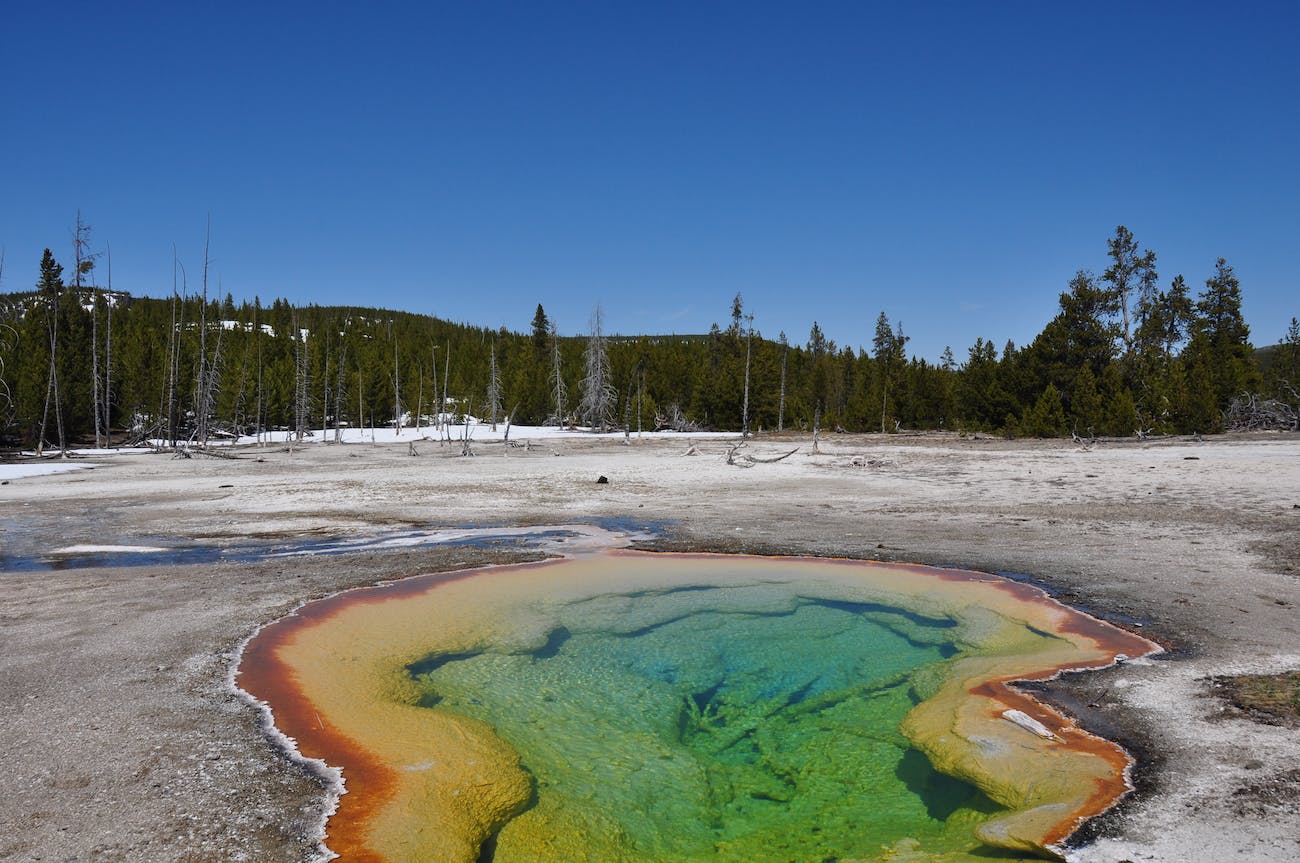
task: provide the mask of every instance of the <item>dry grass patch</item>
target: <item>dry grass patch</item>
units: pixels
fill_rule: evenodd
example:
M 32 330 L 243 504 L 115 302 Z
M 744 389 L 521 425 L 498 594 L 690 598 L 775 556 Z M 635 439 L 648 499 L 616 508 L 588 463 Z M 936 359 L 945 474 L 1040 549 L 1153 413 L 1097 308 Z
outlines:
M 1219 678 L 1215 681 L 1225 698 L 1235 706 L 1259 719 L 1276 724 L 1300 725 L 1300 671 L 1270 675 L 1250 675 Z

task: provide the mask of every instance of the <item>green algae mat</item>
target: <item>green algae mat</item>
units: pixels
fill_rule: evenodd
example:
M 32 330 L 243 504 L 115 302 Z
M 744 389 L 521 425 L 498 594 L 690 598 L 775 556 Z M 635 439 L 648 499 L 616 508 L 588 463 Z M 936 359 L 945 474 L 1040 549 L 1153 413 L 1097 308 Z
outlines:
M 1125 790 L 1126 756 L 1005 684 L 1151 652 L 1151 644 L 1054 603 L 1036 590 L 987 575 L 915 567 L 804 559 L 613 552 L 579 559 L 421 578 L 332 597 L 268 627 L 246 648 L 239 685 L 271 706 L 277 724 L 305 754 L 342 767 L 347 789 L 329 826 L 328 846 L 346 860 L 525 861 L 816 861 L 1025 859 L 1051 855 L 1081 820 L 1111 805 Z

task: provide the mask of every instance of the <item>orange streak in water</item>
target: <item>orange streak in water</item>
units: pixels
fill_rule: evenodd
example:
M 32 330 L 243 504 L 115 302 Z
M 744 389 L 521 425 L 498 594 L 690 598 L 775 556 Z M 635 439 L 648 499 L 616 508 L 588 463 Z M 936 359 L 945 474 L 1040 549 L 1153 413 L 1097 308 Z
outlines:
M 449 582 L 467 578 L 483 570 L 468 570 L 412 577 L 372 587 L 354 589 L 305 604 L 293 614 L 265 626 L 245 647 L 237 674 L 238 687 L 273 707 L 275 728 L 295 741 L 298 751 L 305 757 L 319 759 L 331 766 L 344 768 L 346 793 L 339 798 L 337 810 L 328 820 L 328 848 L 348 863 L 385 863 L 385 859 L 368 847 L 366 837 L 368 823 L 391 800 L 396 788 L 396 773 L 371 754 L 363 744 L 342 734 L 322 719 L 290 667 L 280 659 L 279 650 L 301 630 L 323 624 L 351 605 L 380 602 L 398 597 L 415 596 Z M 557 560 L 494 568 L 494 571 L 544 566 Z

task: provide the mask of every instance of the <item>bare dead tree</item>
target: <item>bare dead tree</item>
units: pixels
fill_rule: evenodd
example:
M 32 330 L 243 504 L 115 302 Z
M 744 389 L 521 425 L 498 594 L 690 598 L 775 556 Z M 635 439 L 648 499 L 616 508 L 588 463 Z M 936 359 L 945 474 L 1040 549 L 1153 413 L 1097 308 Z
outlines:
M 502 390 L 497 366 L 495 358 L 496 350 L 496 343 L 494 338 L 489 354 L 490 366 L 486 408 L 488 412 L 492 431 L 497 432 L 497 420 L 502 408 Z
M 106 312 L 105 360 L 103 397 L 103 424 L 108 441 L 108 446 L 112 448 L 111 423 L 112 385 L 112 333 L 113 311 L 115 304 L 112 285 L 111 247 L 106 243 L 105 252 L 107 269 L 108 297 Z
M 256 343 L 257 365 L 256 392 L 257 403 L 256 408 L 255 426 L 258 446 L 262 445 L 264 441 L 263 434 L 263 371 L 262 340 L 263 332 L 258 313 L 261 304 L 255 298 L 254 311 L 254 336 Z
M 344 373 L 347 358 L 346 341 L 340 345 L 340 356 L 336 365 L 337 382 L 334 391 L 334 439 L 336 443 L 341 442 L 341 432 L 340 421 L 344 391 Z
M 433 397 L 431 403 L 432 408 L 435 413 L 435 420 L 434 424 L 435 430 L 440 430 L 441 426 L 440 406 L 436 354 L 437 346 L 431 338 L 430 342 L 431 354 L 431 376 L 433 384 Z
M 169 446 L 176 446 L 175 414 L 176 410 L 176 384 L 177 380 L 180 326 L 183 322 L 183 303 L 180 304 L 180 320 L 178 321 L 178 303 L 179 297 L 177 276 L 179 267 L 183 285 L 184 269 L 176 255 L 175 245 L 173 251 L 173 291 L 171 307 L 171 327 L 169 333 L 164 393 L 160 394 L 159 425 Z M 166 419 L 164 427 L 163 420 L 164 415 Z
M 206 343 L 207 339 L 207 308 L 208 296 L 207 285 L 210 262 L 209 252 L 210 246 L 210 218 L 209 216 L 205 238 L 204 258 L 202 273 L 202 290 L 199 319 L 199 357 L 196 386 L 195 410 L 196 414 L 196 427 L 195 436 L 200 446 L 206 446 L 208 439 L 208 426 L 211 403 Z
M 617 393 L 611 381 L 611 372 L 606 342 L 602 329 L 602 308 L 597 305 L 591 319 L 591 331 L 584 357 L 585 369 L 579 413 L 582 418 L 593 430 L 606 431 L 612 423 L 611 413 L 616 402 Z
M 16 348 L 18 341 L 18 331 L 8 324 L 0 323 L 0 432 L 6 430 L 13 424 L 15 417 L 15 407 L 11 390 L 5 376 L 5 355 Z M 4 249 L 0 246 L 0 287 L 2 287 L 5 255 Z
M 330 396 L 330 356 L 331 328 L 327 327 L 324 331 L 325 348 L 324 359 L 324 368 L 321 376 L 322 396 L 321 411 L 322 409 L 321 424 L 322 435 L 321 440 L 325 440 L 326 431 L 329 427 L 329 413 L 332 402 Z
M 399 436 L 402 429 L 402 407 L 400 393 L 400 379 L 398 363 L 398 349 L 397 342 L 395 339 L 393 343 L 394 359 L 394 402 L 395 418 L 394 420 L 395 430 Z M 391 335 L 391 320 L 390 322 L 390 337 Z
M 306 337 L 299 325 L 296 311 L 292 315 L 295 350 L 295 428 L 294 437 L 299 443 L 303 440 L 307 431 L 306 426 L 310 415 L 309 358 L 306 343 Z
M 90 296 L 91 332 L 90 350 L 91 354 L 92 402 L 96 447 L 102 446 L 103 442 L 101 383 L 99 373 L 99 334 L 98 329 L 101 292 L 96 282 L 92 277 Z M 73 234 L 74 262 L 73 288 L 79 305 L 85 304 L 83 277 L 88 276 L 93 272 L 99 254 L 90 252 L 90 242 L 91 226 L 82 219 L 82 211 L 78 210 Z
M 624 437 L 622 443 L 625 447 L 630 445 L 631 416 L 633 397 L 633 393 L 635 386 L 635 374 L 629 377 L 627 389 L 625 390 L 623 426 L 624 430 Z
M 246 411 L 245 407 L 248 371 L 253 345 L 253 338 L 244 338 L 244 350 L 241 358 L 238 385 L 234 402 L 234 415 L 235 431 L 237 435 L 241 435 L 247 424 Z
M 6 324 L 0 324 L 0 432 L 10 427 L 14 421 L 14 403 L 11 390 L 5 378 L 5 354 L 13 350 L 17 340 L 17 331 L 12 327 Z
M 464 457 L 470 457 L 475 455 L 472 445 L 472 433 L 470 424 L 472 407 L 472 399 L 467 403 L 463 418 L 463 429 L 461 441 L 461 451 L 460 455 Z
M 447 417 L 449 374 L 450 350 L 450 346 L 448 341 L 446 348 L 446 354 L 444 364 L 444 378 L 442 392 L 442 401 L 440 410 L 440 414 L 443 420 L 443 428 L 449 440 L 450 437 L 449 418 Z
M 361 368 L 359 363 L 357 371 L 358 390 L 357 394 L 358 400 L 358 429 L 364 435 L 364 424 L 363 391 L 363 381 Z
M 566 388 L 562 373 L 561 352 L 557 326 L 552 320 L 549 334 L 551 343 L 552 355 L 552 395 L 555 405 L 555 424 L 560 427 L 565 426 L 565 410 Z
M 5 378 L 5 354 L 15 349 L 18 338 L 17 330 L 7 324 L 0 324 L 0 433 L 11 426 L 14 421 L 14 403 L 11 390 Z M 5 258 L 5 249 L 0 246 L 0 289 L 3 285 L 3 277 Z
M 746 339 L 746 354 L 742 416 L 742 438 L 749 437 L 749 398 L 751 355 L 751 347 L 753 332 L 753 314 L 749 313 L 746 317 L 748 324 Z
M 417 409 L 415 418 L 417 435 L 423 435 L 422 426 L 423 392 L 423 367 L 422 362 L 417 364 L 418 368 Z
M 0 324 L 0 432 L 8 428 L 13 421 L 13 405 L 12 393 L 5 378 L 5 354 L 14 349 L 17 339 L 17 330 L 6 324 Z M 0 246 L 0 288 L 3 288 L 3 276 L 5 257 L 5 249 Z
M 504 421 L 505 427 L 503 437 L 503 444 L 508 454 L 509 448 L 513 446 L 523 446 L 524 444 L 510 443 L 510 434 L 512 421 L 512 417 L 517 415 L 519 404 L 517 401 L 508 414 L 505 415 Z
M 208 364 L 207 379 L 207 395 L 206 400 L 210 416 L 209 424 L 207 430 L 211 433 L 211 422 L 217 420 L 216 407 L 225 363 L 223 351 L 225 327 L 219 325 L 215 346 L 212 357 Z
M 783 425 L 786 391 L 788 342 L 784 332 L 781 332 L 779 338 L 782 347 L 781 362 L 781 371 L 778 416 L 778 432 L 783 432 Z

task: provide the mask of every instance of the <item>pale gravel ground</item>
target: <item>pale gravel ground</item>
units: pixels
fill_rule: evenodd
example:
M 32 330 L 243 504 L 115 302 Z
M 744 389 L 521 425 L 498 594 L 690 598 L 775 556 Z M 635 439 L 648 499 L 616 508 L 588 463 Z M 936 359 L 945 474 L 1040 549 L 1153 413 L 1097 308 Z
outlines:
M 404 445 L 311 445 L 295 453 L 247 448 L 239 461 L 96 455 L 97 469 L 10 481 L 0 487 L 0 554 L 80 544 L 157 545 L 171 538 L 208 537 L 223 543 L 255 536 L 347 536 L 416 524 L 512 521 L 546 524 L 599 515 L 673 520 L 670 536 L 658 547 L 825 554 L 956 565 L 1031 574 L 1068 601 L 1137 622 L 1174 648 L 1174 658 L 1059 681 L 1047 696 L 1144 754 L 1140 795 L 1095 825 L 1096 840 L 1072 853 L 1082 863 L 1133 861 L 1285 861 L 1300 857 L 1300 733 L 1241 718 L 1214 697 L 1206 679 L 1218 674 L 1300 669 L 1300 438 L 1277 436 L 1197 442 L 1110 443 L 1086 453 L 1067 443 L 835 436 L 822 444 L 827 455 L 809 456 L 807 438 L 764 438 L 750 447 L 760 456 L 803 445 L 789 460 L 745 469 L 726 465 L 722 441 L 695 441 L 702 454 L 684 457 L 687 441 L 545 440 L 529 453 L 483 442 L 471 460 L 429 441 L 413 459 Z M 297 861 L 308 857 L 322 801 L 318 783 L 276 754 L 258 729 L 254 712 L 222 687 L 232 652 L 253 629 L 303 601 L 349 585 L 510 557 L 466 549 L 414 549 L 312 560 L 0 573 L 0 860 Z

